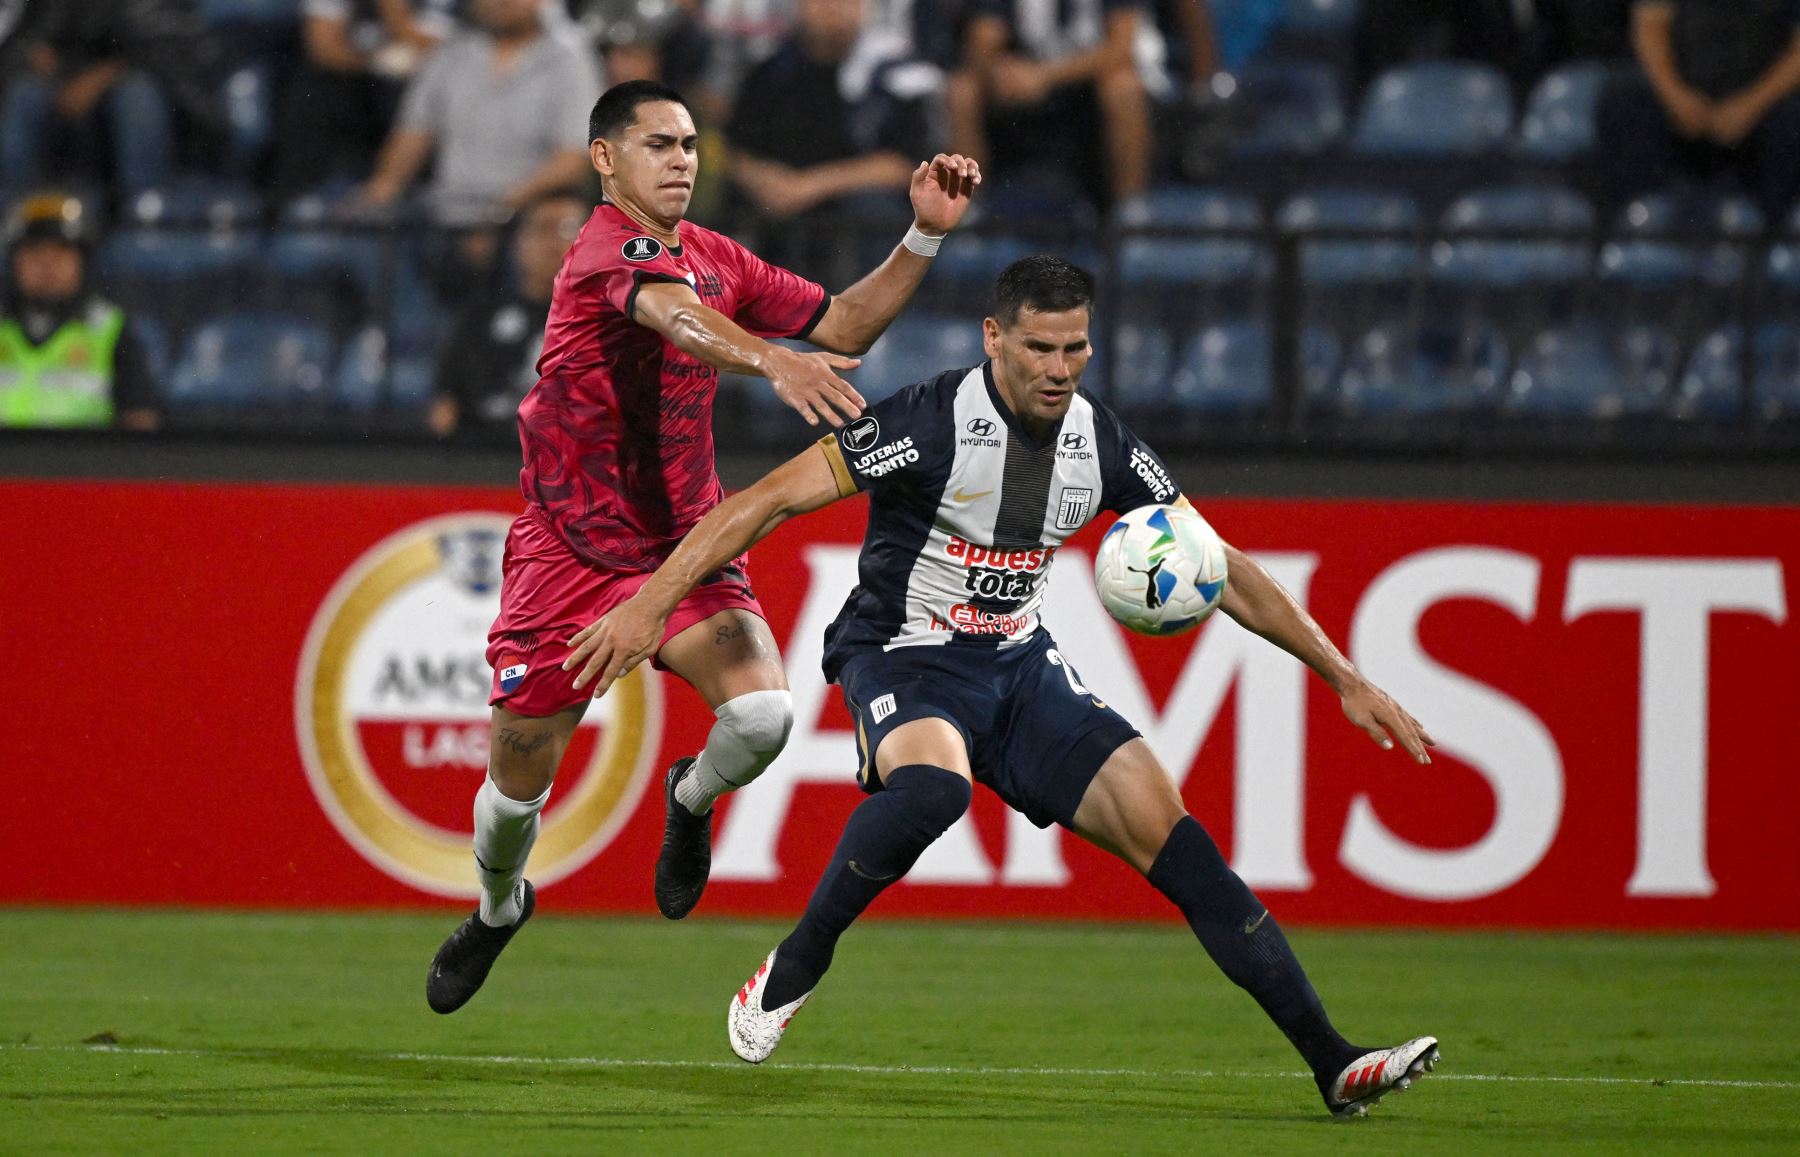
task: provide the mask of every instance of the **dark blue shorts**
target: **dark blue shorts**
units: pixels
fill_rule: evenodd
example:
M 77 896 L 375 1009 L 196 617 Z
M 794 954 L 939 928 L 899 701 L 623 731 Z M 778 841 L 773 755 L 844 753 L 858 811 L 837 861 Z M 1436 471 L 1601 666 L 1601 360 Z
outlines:
M 945 719 L 963 735 L 975 778 L 1040 828 L 1057 823 L 1069 828 L 1088 786 L 1110 754 L 1140 733 L 1083 685 L 1077 673 L 1056 649 L 1049 632 L 1040 628 L 1027 642 L 1006 650 L 952 645 L 931 645 L 867 651 L 847 661 L 838 679 L 856 727 L 860 785 L 871 794 L 883 786 L 874 769 L 874 754 L 887 734 L 906 723 L 926 717 Z

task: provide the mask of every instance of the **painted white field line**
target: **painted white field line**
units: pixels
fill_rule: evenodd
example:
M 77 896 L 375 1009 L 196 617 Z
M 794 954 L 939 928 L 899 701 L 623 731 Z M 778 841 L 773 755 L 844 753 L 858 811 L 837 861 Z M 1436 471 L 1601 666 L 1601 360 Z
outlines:
M 1157 1069 L 927 1065 L 884 1065 L 841 1063 L 775 1063 L 760 1066 L 766 1070 L 884 1075 L 1048 1076 L 1218 1080 L 1222 1079 L 1285 1080 L 1310 1077 L 1309 1073 L 1290 1071 L 1161 1070 Z M 341 1055 L 373 1061 L 611 1069 L 682 1069 L 745 1070 L 745 1063 L 732 1061 L 586 1057 L 355 1052 Z M 1800 1090 L 1800 1082 L 1724 1079 L 1437 1073 L 1430 1075 L 1433 1081 L 1452 1081 Z M 0 1044 L 0 1051 L 74 1052 L 138 1056 L 180 1056 L 205 1058 L 280 1059 L 289 1050 L 175 1048 L 117 1045 L 58 1045 Z

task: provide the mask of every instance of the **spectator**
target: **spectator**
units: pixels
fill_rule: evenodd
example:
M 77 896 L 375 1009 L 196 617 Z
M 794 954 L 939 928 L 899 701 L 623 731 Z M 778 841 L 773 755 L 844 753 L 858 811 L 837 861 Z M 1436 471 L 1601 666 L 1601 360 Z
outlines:
M 303 0 L 303 62 L 284 92 L 276 180 L 280 199 L 287 200 L 334 176 L 361 176 L 368 173 L 394 119 L 406 84 L 453 28 L 455 0 Z
M 592 52 L 570 34 L 545 27 L 539 0 L 471 0 L 472 29 L 456 33 L 438 49 L 404 94 L 399 122 L 389 136 L 371 179 L 352 196 L 351 209 L 393 207 L 434 156 L 435 166 L 427 202 L 434 222 L 449 227 L 492 226 L 544 192 L 585 182 L 589 170 L 585 118 L 601 86 Z
M 963 68 L 948 84 L 952 150 L 976 157 L 987 174 L 1008 184 L 1033 167 L 1049 167 L 1075 183 L 1097 206 L 1126 208 L 1148 185 L 1152 148 L 1148 92 L 1136 60 L 1139 37 L 1150 19 L 1142 0 L 979 0 L 966 37 Z
M 1666 183 L 1671 173 L 1702 180 L 1730 172 L 1757 201 L 1772 224 L 1782 221 L 1800 185 L 1800 8 L 1789 0 L 1639 0 L 1632 12 L 1632 40 L 1642 72 L 1609 85 L 1599 107 L 1597 130 L 1613 195 L 1621 200 Z
M 47 160 L 64 173 L 99 167 L 101 135 L 109 140 L 113 181 L 128 194 L 165 183 L 174 163 L 177 112 L 196 135 L 214 139 L 224 136 L 224 123 L 211 72 L 217 56 L 188 0 L 83 0 L 79 3 L 34 0 L 16 37 L 24 67 L 6 88 L 0 123 L 0 161 L 6 182 L 24 186 L 46 179 Z
M 739 89 L 751 68 L 769 58 L 793 29 L 796 0 L 695 0 L 699 19 L 711 45 L 705 74 L 698 93 L 699 107 L 696 111 L 703 123 L 722 124 L 729 120 Z
M 1168 48 L 1168 70 L 1182 92 L 1203 98 L 1210 93 L 1209 85 L 1214 75 L 1224 63 L 1220 39 L 1209 0 L 1156 0 L 1153 6 L 1155 24 Z
M 538 380 L 536 365 L 541 352 L 553 285 L 567 251 L 594 208 L 591 200 L 569 190 L 548 193 L 523 209 L 516 220 L 512 244 L 512 275 L 505 287 L 471 302 L 458 317 L 439 361 L 436 398 L 428 416 L 430 428 L 439 437 L 459 436 L 486 441 L 517 442 L 516 418 L 519 402 Z
M 146 431 L 157 429 L 156 390 L 143 348 L 128 328 L 123 311 L 89 291 L 86 273 L 90 237 L 82 204 L 60 195 L 37 195 L 24 199 L 11 216 L 6 232 L 5 294 L 0 301 L 0 427 L 106 427 Z
M 609 86 L 637 79 L 652 80 L 683 91 L 700 88 L 712 47 L 698 14 L 699 0 L 570 0 L 570 8 L 601 48 L 603 68 Z
M 766 220 L 780 223 L 817 209 L 836 214 L 907 210 L 906 195 L 916 158 L 931 153 L 929 98 L 942 91 L 942 75 L 936 68 L 919 62 L 884 58 L 884 37 L 877 31 L 864 32 L 865 0 L 799 0 L 795 33 L 745 80 L 737 110 L 725 133 L 730 143 L 730 175 L 737 188 Z M 821 265 L 836 248 L 836 239 L 810 230 L 777 230 L 763 241 L 773 260 L 814 276 L 826 273 Z

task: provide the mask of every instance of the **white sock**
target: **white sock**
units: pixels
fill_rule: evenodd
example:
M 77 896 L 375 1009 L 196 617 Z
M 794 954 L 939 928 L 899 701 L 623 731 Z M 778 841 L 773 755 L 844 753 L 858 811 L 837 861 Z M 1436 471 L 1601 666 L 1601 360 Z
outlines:
M 748 784 L 764 771 L 785 746 L 792 724 L 792 698 L 787 690 L 764 690 L 741 695 L 721 705 L 716 712 L 717 720 L 700 755 L 688 773 L 676 784 L 676 799 L 695 815 L 705 814 L 720 795 Z
M 490 777 L 485 779 L 474 801 L 474 850 L 481 891 L 479 915 L 484 923 L 498 928 L 514 924 L 522 913 L 523 880 L 526 863 L 540 828 L 539 816 L 550 794 L 550 788 L 533 801 L 517 801 L 503 794 Z

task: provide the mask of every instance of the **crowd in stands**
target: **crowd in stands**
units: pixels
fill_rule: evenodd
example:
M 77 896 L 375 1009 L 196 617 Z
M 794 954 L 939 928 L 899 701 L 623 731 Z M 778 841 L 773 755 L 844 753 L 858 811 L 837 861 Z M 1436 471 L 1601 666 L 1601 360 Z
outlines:
M 831 283 L 891 243 L 912 164 L 942 148 L 977 156 L 987 173 L 977 223 L 991 233 L 1026 223 L 1118 277 L 1129 325 L 1108 335 L 1097 374 L 1126 402 L 1255 417 L 1271 410 L 1270 236 L 1336 235 L 1301 246 L 1306 299 L 1296 350 L 1305 402 L 1322 414 L 1466 409 L 1595 378 L 1561 413 L 1603 417 L 1652 409 L 1679 416 L 1745 417 L 1745 365 L 1800 379 L 1800 337 L 1744 328 L 1729 303 L 1751 259 L 1778 290 L 1800 289 L 1800 252 L 1782 244 L 1800 181 L 1800 2 L 1792 0 L 776 0 L 0 0 L 0 193 L 10 207 L 0 339 L 0 425 L 119 424 L 147 430 L 166 418 L 345 413 L 452 436 L 510 438 L 510 409 L 530 382 L 552 275 L 597 191 L 587 158 L 586 112 L 603 85 L 646 76 L 685 90 L 703 129 L 702 174 L 691 217 L 733 231 L 773 259 Z M 44 353 L 67 326 L 90 327 L 112 299 L 133 315 L 124 337 L 96 344 L 118 363 L 106 405 L 52 405 Z M 977 232 L 939 258 L 944 303 L 1035 243 Z M 874 369 L 894 376 L 966 350 L 924 328 L 873 352 Z M 73 252 L 81 273 L 43 296 L 53 249 Z M 1800 413 L 1800 388 L 1777 385 L 1758 414 Z M 1421 315 L 1421 279 L 1448 290 L 1431 301 L 1456 317 Z M 1764 244 L 1716 253 L 1690 233 Z M 1483 229 L 1543 234 L 1537 239 L 1453 239 Z

